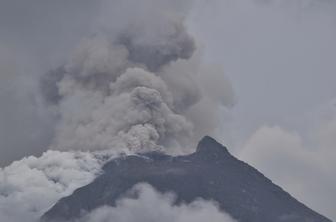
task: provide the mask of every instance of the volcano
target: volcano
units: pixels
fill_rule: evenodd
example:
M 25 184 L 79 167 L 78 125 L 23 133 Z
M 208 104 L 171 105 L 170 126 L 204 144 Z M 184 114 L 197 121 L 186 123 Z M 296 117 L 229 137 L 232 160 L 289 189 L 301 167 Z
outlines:
M 138 183 L 148 183 L 160 192 L 172 192 L 176 194 L 176 204 L 183 203 L 189 203 L 200 198 L 217 202 L 220 209 L 226 212 L 239 222 L 330 222 L 332 221 L 305 206 L 254 168 L 232 156 L 226 148 L 207 135 L 199 143 L 195 152 L 189 155 L 173 157 L 162 153 L 154 152 L 143 154 L 120 157 L 113 160 L 104 165 L 102 174 L 91 183 L 78 189 L 71 195 L 60 200 L 48 211 L 42 217 L 42 221 L 74 221 L 85 212 L 89 212 L 104 205 L 115 206 L 117 200 Z

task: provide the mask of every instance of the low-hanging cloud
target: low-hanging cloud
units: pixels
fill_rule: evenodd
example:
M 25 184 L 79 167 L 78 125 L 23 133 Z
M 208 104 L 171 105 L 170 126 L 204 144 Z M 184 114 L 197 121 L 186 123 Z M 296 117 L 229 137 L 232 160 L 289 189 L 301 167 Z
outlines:
M 15 162 L 4 168 L 0 168 L 0 220 L 8 222 L 17 222 L 22 221 L 33 222 L 38 221 L 41 215 L 48 209 L 59 199 L 70 194 L 76 189 L 89 183 L 100 173 L 101 165 L 104 162 L 91 153 L 75 152 L 48 151 L 38 158 L 31 156 Z
M 161 194 L 148 184 L 138 184 L 128 194 L 130 197 L 121 198 L 117 203 L 115 207 L 105 206 L 97 209 L 80 219 L 79 222 L 145 222 L 149 221 L 166 222 L 200 222 L 204 221 L 221 222 L 235 222 L 228 214 L 219 210 L 218 206 L 213 202 L 200 199 L 188 204 L 184 204 L 174 205 L 175 198 L 173 193 Z

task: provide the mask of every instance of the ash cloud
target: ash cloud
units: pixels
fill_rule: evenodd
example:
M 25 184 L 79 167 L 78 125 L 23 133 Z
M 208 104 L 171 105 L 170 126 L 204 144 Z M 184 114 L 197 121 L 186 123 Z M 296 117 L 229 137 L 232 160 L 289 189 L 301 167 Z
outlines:
M 0 45 L 18 46 L 19 50 L 7 49 L 13 53 L 13 58 L 8 56 L 7 51 L 1 50 L 0 57 L 9 58 L 10 62 L 5 61 L 1 68 L 1 77 L 0 88 L 10 89 L 4 97 L 0 97 L 2 104 L 7 104 L 5 113 L 1 111 L 1 136 L 9 136 L 13 139 L 1 147 L 1 155 L 6 164 L 25 155 L 42 155 L 39 157 L 29 156 L 0 169 L 0 220 L 9 222 L 20 221 L 34 222 L 53 204 L 59 199 L 93 180 L 100 171 L 107 149 L 109 158 L 115 152 L 133 153 L 154 150 L 161 150 L 168 153 L 181 153 L 190 152 L 200 137 L 216 128 L 218 122 L 216 107 L 232 103 L 232 89 L 228 80 L 224 84 L 226 89 L 207 93 L 208 87 L 203 87 L 201 82 L 209 76 L 215 75 L 213 70 L 208 72 L 202 61 L 202 54 L 197 48 L 197 44 L 185 25 L 185 19 L 192 5 L 190 1 L 143 0 L 139 1 L 104 0 L 67 3 L 65 0 L 56 2 L 36 0 L 30 3 L 8 2 L 1 7 L 1 24 L 8 20 L 13 21 L 14 26 L 6 24 L 1 30 Z M 188 213 L 204 207 L 204 214 L 218 211 L 216 205 L 198 202 L 191 206 L 173 206 L 172 200 L 160 200 L 162 196 L 149 188 L 141 188 L 140 201 L 147 200 L 146 194 L 151 195 L 158 204 L 165 208 L 169 219 L 186 220 L 187 214 L 181 219 L 176 213 Z M 14 20 L 11 12 L 18 10 L 17 5 L 27 10 Z M 34 142 L 28 141 L 23 136 L 29 132 L 34 133 Z M 35 72 L 41 72 L 52 67 L 59 67 L 47 71 L 45 75 L 31 74 Z M 17 36 L 27 36 L 23 39 L 10 38 L 11 33 Z M 19 101 L 13 96 L 13 91 L 19 94 Z M 36 21 L 32 26 L 28 26 L 27 21 Z M 14 140 L 18 140 L 22 144 L 15 146 Z M 126 198 L 119 203 L 133 201 Z M 18 101 L 18 107 L 9 105 Z M 16 84 L 12 89 L 8 82 Z M 68 59 L 68 51 L 73 51 Z M 158 217 L 149 213 L 148 217 Z M 7 8 L 11 13 L 3 12 Z M 35 91 L 39 83 L 39 92 Z M 8 116 L 14 117 L 14 123 Z M 118 207 L 126 209 L 127 205 Z M 221 215 L 217 218 L 228 218 Z M 12 154 L 7 150 L 10 146 Z M 199 125 L 200 121 L 207 124 Z M 27 61 L 28 66 L 21 61 Z M 98 216 L 98 211 L 92 217 Z
M 83 1 L 75 0 L 70 2 L 63 0 L 57 2 L 36 0 L 29 3 L 6 0 L 0 3 L 1 18 L 0 55 L 1 62 L 0 89 L 0 101 L 3 108 L 0 114 L 0 165 L 4 166 L 27 155 L 40 155 L 48 149 L 74 150 L 79 149 L 87 150 L 111 148 L 114 144 L 120 146 L 119 150 L 130 150 L 121 137 L 129 138 L 127 143 L 136 144 L 141 149 L 142 144 L 149 144 L 149 150 L 170 147 L 169 151 L 178 153 L 185 152 L 205 134 L 211 134 L 218 126 L 219 113 L 216 111 L 218 106 L 230 104 L 233 100 L 231 83 L 226 79 L 221 91 L 214 90 L 216 95 L 203 85 L 203 80 L 222 74 L 222 70 L 217 70 L 215 74 L 204 69 L 203 58 L 195 40 L 188 30 L 185 21 L 193 5 L 193 1 L 172 1 L 158 0 L 127 1 L 113 0 Z M 105 99 L 112 97 L 123 97 L 117 91 L 113 92 L 109 85 L 114 85 L 118 78 L 134 68 L 150 73 L 155 85 L 158 78 L 162 80 L 159 86 L 145 86 L 159 91 L 162 102 L 160 108 L 165 113 L 148 117 L 152 110 L 149 106 L 140 115 L 147 113 L 145 119 L 124 124 L 124 129 L 117 128 L 110 137 L 119 138 L 112 143 L 106 138 L 105 127 L 92 122 L 96 128 L 92 132 L 100 135 L 101 141 L 99 145 L 91 143 L 81 148 L 82 131 L 89 127 L 88 122 L 97 120 L 97 116 L 91 117 L 95 108 L 105 106 Z M 132 89 L 122 89 L 122 95 L 131 94 Z M 112 127 L 119 127 L 121 122 L 117 119 Z M 63 136 L 66 136 L 64 146 L 61 141 Z M 138 83 L 137 87 L 142 87 L 143 83 Z M 63 129 L 71 134 L 62 133 Z M 140 125 L 132 128 L 132 124 Z M 140 106 L 135 107 L 140 112 Z M 105 112 L 106 119 L 109 111 Z M 124 136 L 119 137 L 115 132 Z M 66 90 L 72 87 L 71 92 Z M 99 113 L 103 115 L 100 108 Z
M 140 2 L 121 1 L 105 2 L 105 9 L 108 13 L 102 12 L 100 29 L 96 34 L 81 41 L 69 60 L 63 67 L 49 73 L 41 79 L 41 87 L 44 97 L 51 108 L 59 118 L 57 123 L 55 137 L 50 148 L 64 150 L 112 150 L 118 152 L 144 152 L 152 150 L 162 150 L 169 153 L 181 153 L 190 152 L 187 147 L 192 145 L 204 131 L 210 132 L 216 128 L 215 123 L 218 118 L 216 114 L 206 115 L 210 123 L 205 127 L 201 125 L 194 124 L 194 120 L 203 119 L 206 114 L 205 110 L 215 110 L 222 105 L 226 105 L 232 101 L 232 89 L 227 80 L 224 84 L 226 89 L 208 93 L 201 84 L 201 75 L 210 75 L 214 72 L 207 73 L 202 64 L 195 64 L 196 60 L 200 60 L 200 54 L 194 53 L 196 49 L 195 41 L 188 31 L 184 23 L 186 14 L 191 6 L 188 1 L 174 2 L 145 0 Z

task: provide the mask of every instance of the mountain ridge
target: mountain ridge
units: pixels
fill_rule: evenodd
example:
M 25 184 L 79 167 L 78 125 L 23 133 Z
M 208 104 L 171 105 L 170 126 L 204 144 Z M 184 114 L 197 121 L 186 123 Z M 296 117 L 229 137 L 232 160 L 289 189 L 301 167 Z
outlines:
M 330 222 L 332 221 L 308 208 L 267 178 L 261 173 L 246 163 L 237 159 L 229 153 L 228 149 L 209 136 L 205 136 L 199 143 L 195 152 L 189 155 L 173 157 L 159 152 L 154 152 L 117 158 L 105 164 L 103 168 L 104 173 L 98 177 L 91 183 L 78 189 L 71 195 L 60 200 L 48 211 L 42 217 L 42 221 L 72 221 L 81 216 L 83 212 L 89 212 L 103 205 L 114 206 L 119 198 L 138 183 L 148 183 L 160 192 L 174 192 L 176 196 L 176 204 L 183 202 L 189 203 L 198 198 L 206 200 L 216 201 L 221 209 L 229 213 L 232 217 L 241 222 L 316 222 Z

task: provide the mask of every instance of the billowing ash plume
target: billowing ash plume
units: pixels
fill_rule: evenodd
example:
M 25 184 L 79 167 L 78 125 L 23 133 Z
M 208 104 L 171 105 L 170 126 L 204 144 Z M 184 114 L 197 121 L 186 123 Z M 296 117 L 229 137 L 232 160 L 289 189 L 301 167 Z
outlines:
M 193 56 L 196 46 L 194 39 L 188 33 L 184 23 L 184 13 L 186 13 L 186 1 L 182 3 L 146 0 L 139 3 L 124 1 L 117 1 L 112 4 L 111 10 L 110 23 L 95 35 L 89 38 L 82 40 L 69 61 L 62 67 L 54 71 L 49 72 L 41 81 L 42 90 L 47 101 L 56 111 L 59 117 L 56 133 L 52 148 L 66 150 L 76 149 L 87 150 L 103 150 L 110 149 L 127 152 L 141 152 L 160 149 L 171 153 L 184 151 L 179 148 L 188 146 L 193 138 L 197 138 L 197 132 L 201 133 L 206 127 L 193 124 L 194 119 L 199 121 L 205 113 L 201 107 L 203 102 L 208 110 L 214 110 L 219 102 L 204 97 L 199 82 L 201 78 Z M 102 16 L 102 20 L 107 19 Z M 122 16 L 119 11 L 123 12 Z
M 102 7 L 98 19 L 94 19 L 94 35 L 80 40 L 69 60 L 63 65 L 45 74 L 40 81 L 41 90 L 47 109 L 54 115 L 56 124 L 52 143 L 40 157 L 31 156 L 15 162 L 4 168 L 0 168 L 0 221 L 35 221 L 53 204 L 60 198 L 71 193 L 75 189 L 88 183 L 99 173 L 105 157 L 105 150 L 130 153 L 160 150 L 171 153 L 189 152 L 200 137 L 211 132 L 217 124 L 216 106 L 229 104 L 233 101 L 231 87 L 226 79 L 221 90 L 212 89 L 211 84 L 217 77 L 214 71 L 205 69 L 200 62 L 200 53 L 196 49 L 196 42 L 186 29 L 185 16 L 190 7 L 189 0 L 143 0 L 139 1 L 117 0 L 100 0 L 96 3 Z M 180 211 L 169 201 L 164 200 L 163 204 L 174 218 Z M 210 211 L 217 211 L 217 207 L 209 203 Z M 193 211 L 194 206 L 181 206 L 187 208 L 186 212 Z M 152 190 L 149 195 L 159 195 Z M 201 88 L 203 80 L 206 86 Z M 107 152 L 110 158 L 111 152 Z

